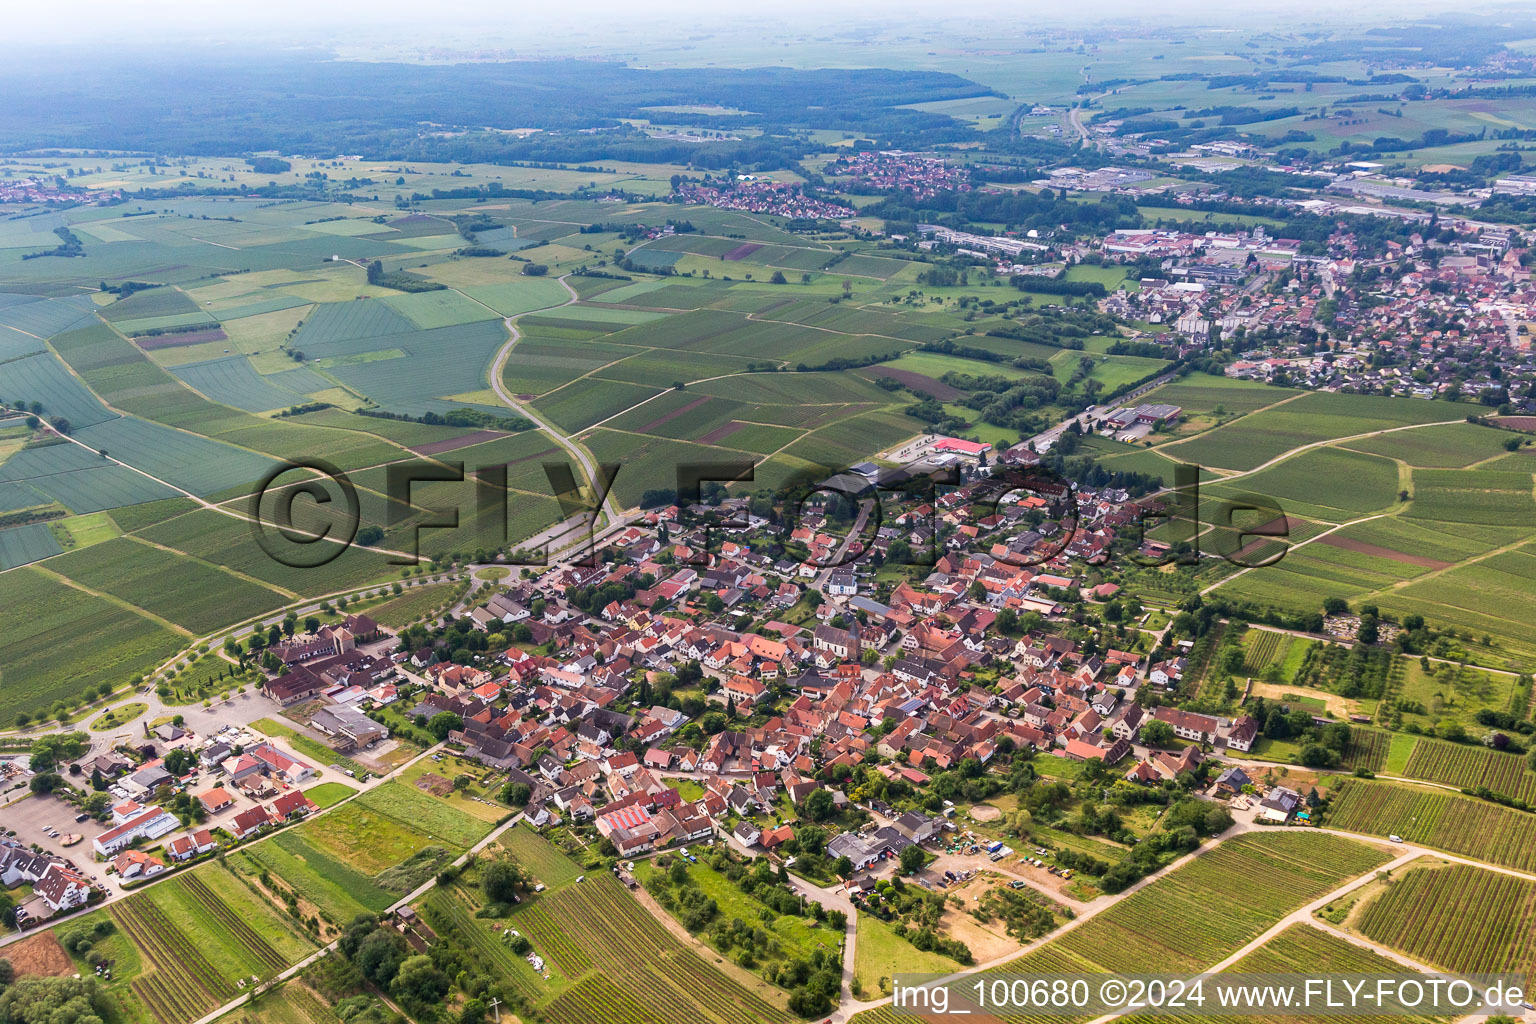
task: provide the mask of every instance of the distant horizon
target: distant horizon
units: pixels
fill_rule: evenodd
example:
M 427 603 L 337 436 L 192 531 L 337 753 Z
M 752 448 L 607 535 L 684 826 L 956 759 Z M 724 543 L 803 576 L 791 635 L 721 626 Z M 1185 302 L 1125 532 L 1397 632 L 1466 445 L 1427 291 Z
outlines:
M 1529 7 L 1513 2 L 1492 3 L 1470 12 L 1438 0 L 1352 5 L 1346 8 L 1319 0 L 1298 3 L 1250 2 L 1214 6 L 1202 3 L 1165 6 L 1153 14 L 1127 0 L 1106 0 L 1069 8 L 1038 2 L 1026 5 L 990 0 L 970 3 L 964 10 L 907 2 L 883 5 L 877 10 L 858 2 L 816 3 L 790 0 L 767 12 L 735 12 L 695 3 L 652 4 L 641 18 L 632 6 L 604 0 L 572 10 L 553 7 L 512 11 L 486 0 L 449 0 L 434 6 L 431 23 L 423 24 L 416 5 L 342 0 L 319 7 L 294 0 L 274 0 L 257 8 L 234 5 L 219 9 L 177 0 L 142 0 L 130 8 L 105 0 L 84 0 L 66 21 L 43 7 L 21 7 L 7 14 L 8 39 L 0 47 L 6 55 L 67 44 L 70 52 L 202 42 L 241 44 L 243 48 L 289 50 L 312 46 L 355 58 L 374 51 L 381 57 L 423 49 L 506 50 L 514 54 L 608 52 L 622 56 L 685 41 L 689 32 L 702 36 L 741 34 L 766 56 L 801 35 L 859 28 L 847 41 L 854 46 L 882 25 L 908 33 L 929 31 L 963 41 L 970 39 L 1014 43 L 997 36 L 1093 28 L 1106 22 L 1187 29 L 1201 27 L 1252 31 L 1272 20 L 1279 31 L 1294 33 L 1314 28 L 1365 26 L 1383 17 L 1456 20 L 1529 15 Z M 785 38 L 761 35 L 763 25 L 783 25 Z

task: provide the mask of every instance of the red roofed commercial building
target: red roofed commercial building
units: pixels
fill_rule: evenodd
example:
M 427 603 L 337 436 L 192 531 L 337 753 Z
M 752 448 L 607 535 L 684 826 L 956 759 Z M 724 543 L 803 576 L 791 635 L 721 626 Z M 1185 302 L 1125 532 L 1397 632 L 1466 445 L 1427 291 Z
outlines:
M 990 443 L 969 441 L 955 438 L 944 438 L 933 445 L 933 450 L 937 452 L 960 454 L 975 457 L 990 451 L 993 447 Z
M 151 807 L 93 839 L 93 846 L 97 855 L 104 857 L 112 856 L 139 838 L 153 839 L 166 834 L 179 826 L 179 819 L 159 807 Z
M 246 752 L 260 763 L 264 772 L 282 777 L 291 784 L 302 784 L 314 776 L 314 772 L 308 765 L 289 757 L 269 743 L 261 743 Z
M 636 803 L 598 817 L 597 825 L 599 832 L 607 836 L 615 829 L 621 828 L 633 831 L 644 827 L 650 823 L 650 814 L 644 806 Z
M 657 826 L 644 806 L 636 803 L 599 816 L 597 820 L 597 828 L 600 834 L 609 839 L 621 853 L 641 852 L 652 847 L 661 830 Z

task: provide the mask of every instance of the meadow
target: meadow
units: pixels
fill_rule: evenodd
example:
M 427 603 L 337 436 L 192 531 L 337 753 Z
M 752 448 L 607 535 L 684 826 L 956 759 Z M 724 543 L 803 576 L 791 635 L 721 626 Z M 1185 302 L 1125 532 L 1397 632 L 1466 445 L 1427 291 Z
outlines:
M 230 853 L 227 863 L 254 884 L 256 880 L 279 901 L 289 893 L 310 904 L 331 928 L 340 927 L 361 911 L 381 913 L 484 835 L 491 825 L 400 783 L 390 782 L 355 798 L 327 814 Z
M 805 917 L 777 914 L 765 904 L 744 892 L 729 878 L 702 862 L 695 864 L 687 864 L 688 884 L 715 901 L 722 919 L 758 920 L 779 944 L 771 959 L 776 962 L 791 958 L 807 958 L 818 949 L 838 951 L 844 941 L 842 932 Z M 635 876 L 644 886 L 659 870 L 652 861 L 637 862 Z

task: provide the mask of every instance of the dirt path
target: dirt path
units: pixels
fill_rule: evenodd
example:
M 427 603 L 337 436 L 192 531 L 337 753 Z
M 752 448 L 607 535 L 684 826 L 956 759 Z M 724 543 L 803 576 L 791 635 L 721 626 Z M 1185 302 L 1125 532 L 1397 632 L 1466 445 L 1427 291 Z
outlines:
M 785 1005 L 785 991 L 768 984 L 761 978 L 741 968 L 701 941 L 680 924 L 672 914 L 665 910 L 642 885 L 631 891 L 639 903 L 674 937 L 724 974 L 776 1005 Z
M 1270 699 L 1281 698 L 1288 695 L 1300 696 L 1324 701 L 1329 711 L 1342 720 L 1347 718 L 1350 713 L 1349 702 L 1344 698 L 1336 694 L 1301 686 L 1266 683 L 1255 679 L 1251 683 L 1251 691 L 1253 695 Z

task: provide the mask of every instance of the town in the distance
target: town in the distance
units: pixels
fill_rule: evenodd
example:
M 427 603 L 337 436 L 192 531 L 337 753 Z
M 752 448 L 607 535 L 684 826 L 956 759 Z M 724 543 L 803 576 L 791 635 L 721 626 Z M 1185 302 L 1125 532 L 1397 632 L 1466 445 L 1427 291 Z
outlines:
M 1144 1024 L 1156 1008 L 1029 1004 L 1027 978 L 1490 977 L 1536 992 L 1536 18 L 1511 9 L 978 12 L 659 12 L 653 24 L 543 11 L 516 32 L 449 3 L 440 24 L 402 34 L 327 11 L 301 33 L 278 17 L 207 49 L 251 12 L 223 13 L 197 29 L 126 25 L 116 46 L 48 49 L 57 27 L 25 15 L 0 117 L 0 1024 L 892 1024 L 905 1019 Z M 1530 994 L 1490 1008 L 1365 1008 L 1366 1024 L 1536 1024 Z M 902 1001 L 919 979 L 942 979 L 993 1007 L 943 1013 Z M 1272 1006 L 1245 1015 L 1301 1024 L 1310 1013 Z

